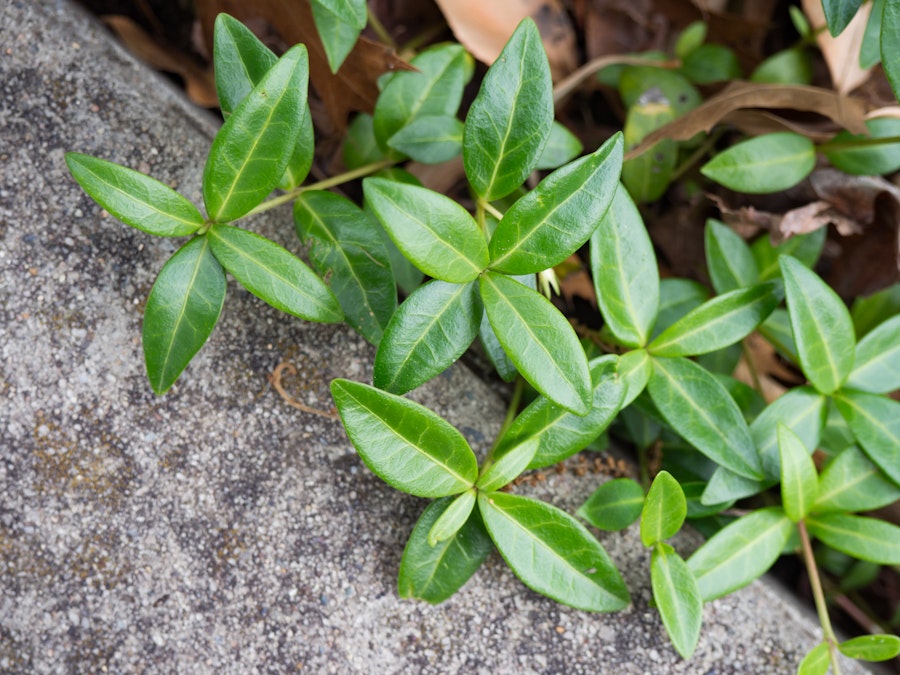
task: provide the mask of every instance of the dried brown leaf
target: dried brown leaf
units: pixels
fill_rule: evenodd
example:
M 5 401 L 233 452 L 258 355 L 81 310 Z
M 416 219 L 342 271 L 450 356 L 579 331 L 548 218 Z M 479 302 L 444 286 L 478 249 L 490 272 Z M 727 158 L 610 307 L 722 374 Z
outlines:
M 859 56 L 867 23 L 873 3 L 864 3 L 852 20 L 837 37 L 833 37 L 827 29 L 821 0 L 802 0 L 802 7 L 813 29 L 817 31 L 816 40 L 828 67 L 835 90 L 842 94 L 849 93 L 865 82 L 871 74 L 871 69 L 862 69 L 859 65 Z
M 813 172 L 809 177 L 809 182 L 817 197 L 863 225 L 869 225 L 875 220 L 876 200 L 883 194 L 887 193 L 898 203 L 900 203 L 900 189 L 880 176 L 851 176 L 832 168 L 821 168 Z

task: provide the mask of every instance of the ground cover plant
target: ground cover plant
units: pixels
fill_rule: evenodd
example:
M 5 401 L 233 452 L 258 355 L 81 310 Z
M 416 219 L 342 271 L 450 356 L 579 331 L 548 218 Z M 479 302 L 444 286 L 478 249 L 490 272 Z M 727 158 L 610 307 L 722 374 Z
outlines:
M 370 470 L 397 489 L 432 500 L 410 535 L 399 571 L 399 594 L 438 603 L 456 593 L 495 547 L 523 584 L 558 601 L 586 611 L 616 611 L 629 605 L 630 593 L 600 540 L 572 514 L 507 489 L 523 472 L 563 462 L 611 430 L 635 444 L 645 471 L 641 483 L 624 477 L 601 485 L 576 514 L 591 527 L 611 532 L 640 521 L 640 540 L 651 551 L 649 575 L 655 603 L 675 650 L 689 659 L 702 633 L 702 605 L 745 586 L 766 572 L 784 552 L 799 551 L 809 575 L 825 639 L 798 666 L 800 673 L 838 672 L 838 654 L 876 662 L 900 655 L 900 638 L 883 632 L 839 642 L 832 628 L 814 546 L 874 566 L 900 566 L 900 526 L 862 514 L 900 500 L 900 404 L 889 395 L 900 388 L 900 322 L 894 288 L 849 308 L 813 269 L 825 245 L 823 228 L 776 243 L 764 236 L 749 244 L 722 220 L 707 220 L 704 259 L 713 290 L 686 279 L 665 278 L 638 205 L 659 199 L 688 169 L 702 163 L 696 176 L 748 195 L 785 191 L 814 173 L 819 156 L 845 174 L 882 175 L 900 169 L 896 119 L 855 117 L 820 90 L 803 83 L 806 43 L 771 57 L 744 83 L 704 101 L 700 85 L 738 77 L 735 54 L 707 42 L 704 24 L 690 25 L 675 44 L 676 69 L 666 53 L 610 61 L 599 76 L 621 93 L 625 126 L 585 155 L 577 139 L 554 118 L 554 86 L 537 25 L 524 19 L 487 72 L 461 120 L 459 111 L 475 64 L 459 43 L 429 46 L 410 60 L 415 70 L 385 74 L 372 116 L 359 115 L 348 130 L 344 174 L 306 185 L 316 137 L 307 99 L 308 54 L 300 44 L 278 57 L 241 23 L 223 13 L 215 22 L 216 90 L 226 121 L 213 142 L 202 177 L 205 214 L 168 186 L 136 171 L 74 152 L 65 157 L 74 179 L 110 214 L 151 235 L 189 238 L 162 268 L 147 300 L 142 339 L 150 385 L 160 395 L 172 387 L 215 328 L 226 296 L 226 272 L 271 306 L 306 321 L 345 322 L 377 347 L 372 384 L 336 379 L 330 388 L 347 435 Z M 440 416 L 403 396 L 459 360 L 477 339 L 502 379 L 514 383 L 510 414 L 490 452 L 479 460 L 463 436 Z M 847 128 L 815 143 L 801 128 L 754 134 L 730 145 L 702 126 L 762 95 L 770 108 L 804 105 Z M 549 299 L 558 268 L 584 247 L 603 327 L 581 335 Z M 767 341 L 805 380 L 771 401 L 733 374 L 755 335 Z M 365 2 L 312 3 L 331 69 L 337 70 L 365 24 Z M 308 250 L 309 266 L 285 248 L 233 223 L 292 201 L 295 231 Z M 425 187 L 403 168 L 406 162 L 437 163 L 461 157 L 471 205 Z M 893 46 L 900 44 L 900 13 L 884 1 L 869 10 L 884 67 L 894 90 L 900 88 Z M 709 538 L 686 559 L 668 542 L 689 518 Z M 837 34 L 859 10 L 859 3 L 824 2 L 828 30 Z M 362 178 L 361 205 L 327 188 Z M 668 452 L 651 473 L 648 448 L 663 442 Z M 801 42 L 814 34 L 795 12 Z

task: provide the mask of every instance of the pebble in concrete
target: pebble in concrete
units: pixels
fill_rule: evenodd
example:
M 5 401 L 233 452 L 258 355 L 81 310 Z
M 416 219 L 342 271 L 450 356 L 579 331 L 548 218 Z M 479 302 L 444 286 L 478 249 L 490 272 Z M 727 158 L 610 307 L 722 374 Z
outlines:
M 65 0 L 7 0 L 0 8 L 0 370 L 0 672 L 69 672 L 578 673 L 790 673 L 819 634 L 815 625 L 764 582 L 706 607 L 704 635 L 693 660 L 685 663 L 671 649 L 649 600 L 647 558 L 634 529 L 602 538 L 633 592 L 634 605 L 618 615 L 592 615 L 565 608 L 527 591 L 494 555 L 460 594 L 438 608 L 397 598 L 395 580 L 403 543 L 424 503 L 387 488 L 361 465 L 337 422 L 293 411 L 267 384 L 267 375 L 285 360 L 300 369 L 293 389 L 311 407 L 330 408 L 328 381 L 337 376 L 368 380 L 373 351 L 345 327 L 305 324 L 277 313 L 232 284 L 219 328 L 171 393 L 159 399 L 146 384 L 139 341 L 143 304 L 158 269 L 177 244 L 125 228 L 94 205 L 69 178 L 62 158 L 67 149 L 98 155 L 153 174 L 200 204 L 199 177 L 216 122 L 193 109 L 170 87 L 115 46 L 101 29 Z M 503 405 L 479 379 L 459 366 L 418 391 L 417 398 L 446 416 L 481 450 L 491 441 Z M 573 510 L 597 485 L 599 476 L 554 475 L 530 492 Z M 255 220 L 252 227 L 296 250 L 288 211 Z M 676 542 L 684 553 L 697 543 L 687 536 Z

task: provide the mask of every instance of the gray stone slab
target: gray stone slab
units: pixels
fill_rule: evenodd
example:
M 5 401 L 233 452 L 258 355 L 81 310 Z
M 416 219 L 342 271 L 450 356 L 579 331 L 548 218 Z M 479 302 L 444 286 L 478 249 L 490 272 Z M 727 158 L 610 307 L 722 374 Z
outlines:
M 336 376 L 368 380 L 373 351 L 345 327 L 310 325 L 282 316 L 231 284 L 222 321 L 209 342 L 170 395 L 155 398 L 145 381 L 139 341 L 142 307 L 157 270 L 177 244 L 128 229 L 101 212 L 69 178 L 62 158 L 66 149 L 96 154 L 153 174 L 199 202 L 198 179 L 216 123 L 112 43 L 103 30 L 65 1 L 6 0 L 0 4 L 0 465 L 0 672 L 233 673 L 275 672 L 396 673 L 789 673 L 817 637 L 816 625 L 765 582 L 706 606 L 704 635 L 693 660 L 685 663 L 671 650 L 649 601 L 647 558 L 634 529 L 602 538 L 633 592 L 634 605 L 618 615 L 592 615 L 562 607 L 523 588 L 495 554 L 461 593 L 440 607 L 397 599 L 395 579 L 403 543 L 424 502 L 391 491 L 360 464 L 337 422 L 289 409 L 267 383 L 267 375 L 283 360 L 298 365 L 300 397 L 310 405 L 329 408 L 328 380 Z M 480 450 L 489 442 L 501 416 L 502 404 L 483 383 L 459 366 L 415 394 L 455 423 Z M 566 473 L 522 492 L 544 496 L 571 510 L 602 480 Z M 252 226 L 296 250 L 288 210 L 256 220 Z M 697 543 L 687 536 L 676 543 L 685 552 Z

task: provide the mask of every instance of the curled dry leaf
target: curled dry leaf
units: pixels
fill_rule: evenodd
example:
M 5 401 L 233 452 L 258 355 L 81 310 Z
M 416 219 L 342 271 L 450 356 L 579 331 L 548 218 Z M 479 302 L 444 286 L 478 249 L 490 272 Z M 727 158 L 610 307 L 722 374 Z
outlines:
M 811 86 L 785 85 L 762 83 L 734 82 L 720 93 L 686 114 L 651 133 L 636 147 L 625 155 L 626 160 L 639 156 L 661 139 L 680 141 L 688 140 L 699 132 L 708 132 L 729 114 L 741 109 L 787 109 L 814 112 L 829 118 L 842 127 L 856 134 L 868 134 L 864 119 L 869 105 L 862 99 L 839 95 L 830 90 Z
M 782 216 L 776 229 L 772 231 L 772 243 L 777 245 L 794 235 L 807 234 L 830 224 L 834 224 L 837 231 L 843 236 L 848 236 L 861 233 L 862 229 L 860 224 L 833 207 L 829 202 L 819 200 L 787 212 Z
M 816 40 L 828 67 L 835 90 L 841 94 L 849 93 L 865 82 L 871 74 L 871 69 L 862 69 L 859 64 L 860 50 L 873 3 L 864 3 L 846 28 L 836 37 L 832 37 L 826 26 L 826 22 L 821 0 L 802 0 L 802 7 L 816 35 Z
M 168 45 L 159 42 L 149 35 L 136 23 L 126 16 L 116 15 L 105 15 L 100 18 L 118 37 L 132 53 L 154 69 L 175 74 L 183 78 L 187 95 L 193 102 L 202 107 L 213 108 L 218 106 L 218 102 L 212 68 L 202 66 L 189 56 Z
M 890 182 L 879 176 L 851 176 L 832 168 L 822 168 L 813 172 L 809 177 L 809 181 L 817 197 L 863 225 L 869 225 L 875 220 L 876 200 L 883 194 L 888 194 L 896 203 L 900 204 L 900 189 Z
M 550 64 L 554 82 L 574 70 L 577 65 L 575 32 L 566 12 L 558 0 L 438 0 L 436 1 L 458 41 L 477 58 L 487 64 L 492 64 L 520 21 L 529 16 L 534 19 L 539 29 Z

